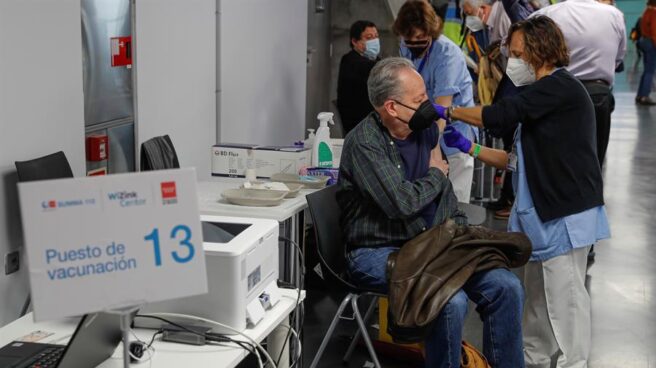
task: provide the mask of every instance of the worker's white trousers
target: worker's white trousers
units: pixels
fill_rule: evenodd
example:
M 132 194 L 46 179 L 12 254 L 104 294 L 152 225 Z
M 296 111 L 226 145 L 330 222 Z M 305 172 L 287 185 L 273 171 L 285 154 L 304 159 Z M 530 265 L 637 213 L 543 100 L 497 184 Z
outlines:
M 588 252 L 590 247 L 583 247 L 543 262 L 535 261 L 529 262 L 525 267 L 524 285 L 526 292 L 526 299 L 523 318 L 523 338 L 526 364 L 526 368 L 552 368 L 552 360 L 556 361 L 556 368 L 586 368 L 591 344 L 591 335 L 590 298 L 585 286 Z

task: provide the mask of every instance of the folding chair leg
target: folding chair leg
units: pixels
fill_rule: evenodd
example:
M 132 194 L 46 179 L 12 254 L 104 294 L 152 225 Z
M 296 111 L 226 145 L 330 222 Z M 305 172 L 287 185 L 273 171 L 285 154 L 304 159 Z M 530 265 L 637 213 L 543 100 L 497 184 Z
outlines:
M 371 340 L 367 331 L 366 326 L 358 309 L 357 301 L 359 296 L 355 295 L 351 300 L 352 307 L 360 330 L 363 338 L 368 349 L 372 360 L 374 364 L 375 368 L 382 368 L 379 362 Z
M 350 359 L 352 354 L 360 339 L 361 335 L 361 331 L 362 330 L 358 329 L 343 359 L 344 362 L 348 362 Z M 366 325 L 370 318 L 375 306 L 378 301 L 378 296 L 374 296 L 366 312 L 363 320 Z
M 324 352 L 328 342 L 332 335 L 346 306 L 351 302 L 356 295 L 350 292 L 343 300 L 338 309 L 330 325 L 328 330 L 325 335 L 319 348 L 309 368 L 315 368 Z

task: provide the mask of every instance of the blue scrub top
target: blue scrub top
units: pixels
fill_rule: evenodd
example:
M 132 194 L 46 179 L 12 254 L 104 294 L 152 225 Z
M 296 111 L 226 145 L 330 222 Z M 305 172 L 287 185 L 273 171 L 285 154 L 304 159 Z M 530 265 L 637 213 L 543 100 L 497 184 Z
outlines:
M 530 261 L 544 261 L 566 253 L 576 248 L 580 248 L 591 245 L 600 240 L 611 237 L 605 206 L 600 206 L 589 209 L 582 212 L 559 218 L 543 223 L 536 212 L 528 185 L 522 148 L 520 123 L 515 133 L 515 152 L 518 157 L 517 169 L 513 174 L 513 186 L 515 190 L 516 198 L 509 217 L 508 230 L 526 234 L 531 241 L 533 248 Z
M 444 96 L 453 96 L 453 106 L 474 106 L 472 78 L 469 74 L 464 56 L 460 48 L 443 34 L 437 39 L 433 40 L 430 51 L 423 58 L 413 59 L 409 50 L 404 46 L 400 46 L 400 55 L 411 60 L 424 80 L 429 99 L 434 102 L 437 97 Z M 454 128 L 471 140 L 476 141 L 478 129 L 459 121 L 452 121 Z M 461 152 L 456 148 L 452 148 L 445 145 L 441 136 L 440 144 L 447 157 Z M 426 59 L 422 68 L 420 68 L 423 59 Z

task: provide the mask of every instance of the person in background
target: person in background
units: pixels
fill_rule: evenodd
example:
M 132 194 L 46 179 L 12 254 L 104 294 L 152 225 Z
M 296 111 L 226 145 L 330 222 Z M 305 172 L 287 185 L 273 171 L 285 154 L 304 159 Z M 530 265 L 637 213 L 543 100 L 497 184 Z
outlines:
M 393 26 L 393 32 L 402 38 L 400 50 L 400 55 L 412 61 L 425 83 L 428 96 L 431 101 L 441 105 L 474 106 L 472 80 L 467 68 L 466 62 L 463 54 L 459 47 L 441 33 L 443 23 L 437 16 L 432 7 L 428 2 L 421 0 L 408 0 L 400 9 Z M 449 176 L 456 196 L 460 202 L 469 203 L 473 178 L 474 160 L 469 156 L 447 146 L 441 141 L 440 144 L 446 155 L 450 166 Z M 470 139 L 474 139 L 478 135 L 478 130 L 459 122 L 452 123 L 464 135 Z M 445 121 L 439 121 L 441 131 L 445 125 Z
M 490 165 L 515 171 L 513 176 L 516 198 L 509 221 L 508 230 L 525 232 L 532 242 L 533 252 L 530 261 L 525 268 L 524 283 L 527 295 L 523 319 L 524 346 L 526 366 L 531 368 L 570 367 L 587 367 L 591 341 L 590 298 L 585 286 L 588 248 L 597 241 L 611 236 L 604 205 L 601 169 L 597 161 L 594 107 L 585 87 L 565 67 L 570 62 L 564 37 L 557 25 L 549 17 L 537 16 L 513 25 L 509 32 L 510 41 L 507 74 L 516 85 L 527 85 L 520 93 L 485 107 L 452 107 L 440 114 L 443 118 L 460 120 L 479 127 L 495 130 L 513 122 L 520 122 L 516 132 L 514 147 L 511 153 L 474 144 L 457 130 L 447 126 L 444 137 L 447 144 L 471 155 Z
M 467 16 L 466 20 L 466 24 L 478 24 L 479 19 L 488 31 L 488 36 L 489 44 L 505 39 L 511 24 L 510 20 L 504 9 L 501 0 L 496 0 L 490 5 L 486 4 L 481 0 L 465 0 L 463 4 L 463 13 Z M 469 20 L 471 16 L 473 19 Z
M 468 67 L 469 74 L 472 80 L 474 101 L 477 101 L 479 97 L 478 94 L 479 73 L 478 66 L 489 44 L 488 29 L 483 20 L 479 15 L 481 11 L 482 0 L 461 0 L 461 18 L 464 19 L 462 33 L 463 39 L 460 43 L 456 42 L 456 44 L 460 44 L 461 48 L 464 46 L 463 50 L 467 50 L 465 59 Z
M 573 75 L 583 83 L 593 102 L 595 109 L 597 152 L 599 164 L 603 166 L 609 140 L 611 120 L 611 114 L 614 109 L 615 103 L 612 88 L 615 78 L 615 70 L 623 60 L 626 53 L 627 38 L 623 13 L 615 7 L 606 5 L 594 0 L 568 0 L 544 8 L 535 12 L 530 16 L 544 15 L 552 19 L 563 32 L 567 46 L 570 52 L 570 64 L 566 67 Z M 585 31 L 581 31 L 584 24 Z
M 636 103 L 640 105 L 649 106 L 656 105 L 656 101 L 652 100 L 649 96 L 652 88 L 654 74 L 656 67 L 656 0 L 648 0 L 646 8 L 641 18 L 640 25 L 641 38 L 638 42 L 638 46 L 643 55 L 643 61 L 644 69 L 641 77 L 636 99 Z
M 368 99 L 366 82 L 372 68 L 379 59 L 380 51 L 380 42 L 378 32 L 374 23 L 366 20 L 358 20 L 350 27 L 349 42 L 352 50 L 342 57 L 339 70 L 337 92 L 337 107 L 342 122 L 344 137 L 350 131 L 374 109 Z
M 443 159 L 438 142 L 439 133 L 435 119 L 436 111 L 428 97 L 424 82 L 408 59 L 395 57 L 383 59 L 372 70 L 368 83 L 370 100 L 375 109 L 345 139 L 338 182 L 337 201 L 342 211 L 340 220 L 348 247 L 347 262 L 349 279 L 357 285 L 386 293 L 389 287 L 386 274 L 388 256 L 409 241 L 433 226 L 440 225 L 450 219 L 463 226 L 467 220 L 457 208 L 457 201 L 447 176 L 450 166 Z M 494 368 L 524 368 L 521 333 L 521 322 L 523 291 L 518 279 L 510 270 L 498 268 L 475 273 L 442 309 L 425 340 L 426 368 L 460 367 L 462 334 L 469 301 L 474 301 L 485 326 L 483 333 L 483 352 Z
M 511 25 L 511 22 L 500 0 L 496 0 L 489 8 L 489 11 L 486 11 L 487 15 L 485 19 L 485 22 L 489 29 L 490 35 L 489 35 L 491 44 L 497 41 L 503 41 L 507 37 L 508 31 Z
M 505 10 L 510 19 L 513 24 L 528 18 L 528 16 L 537 9 L 527 0 L 501 0 L 503 4 Z
M 462 13 L 464 20 L 464 24 L 467 29 L 474 38 L 482 52 L 486 49 L 489 44 L 489 39 L 488 28 L 485 23 L 483 17 L 485 15 L 482 7 L 483 3 L 482 0 L 463 0 Z M 471 54 L 475 50 L 469 50 Z

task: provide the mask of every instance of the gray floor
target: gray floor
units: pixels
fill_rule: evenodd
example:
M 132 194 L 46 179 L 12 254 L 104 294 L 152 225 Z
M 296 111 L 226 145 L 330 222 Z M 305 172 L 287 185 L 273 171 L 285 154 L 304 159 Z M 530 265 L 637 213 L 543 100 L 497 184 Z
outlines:
M 656 366 L 656 268 L 656 230 L 653 223 L 653 216 L 656 212 L 656 114 L 656 108 L 636 107 L 633 102 L 634 93 L 622 92 L 616 94 L 618 103 L 614 115 L 605 173 L 605 197 L 613 238 L 603 242 L 597 248 L 596 262 L 589 270 L 589 290 L 592 298 L 593 328 L 593 347 L 590 362 L 592 368 L 618 367 L 647 368 Z
M 613 117 L 611 136 L 604 173 L 605 183 L 605 198 L 613 237 L 596 245 L 596 261 L 588 269 L 588 286 L 592 299 L 593 342 L 589 368 L 656 368 L 656 245 L 656 229 L 652 219 L 656 211 L 656 107 L 637 107 L 634 102 L 636 83 L 640 75 L 640 67 L 634 69 L 635 52 L 630 50 L 626 72 L 618 76 L 615 93 L 617 104 Z M 341 297 L 319 292 L 309 292 L 304 343 L 305 359 L 304 366 L 308 367 Z M 341 366 L 341 358 L 347 347 L 350 334 L 354 327 L 353 322 L 345 321 L 330 344 L 322 360 L 321 367 Z M 479 347 L 482 326 L 472 307 L 468 316 L 465 337 Z M 363 367 L 369 357 L 362 345 L 358 350 L 347 367 Z M 381 363 L 386 367 L 413 367 L 409 362 L 382 356 Z M 489 225 L 504 229 L 505 223 L 489 219 Z

